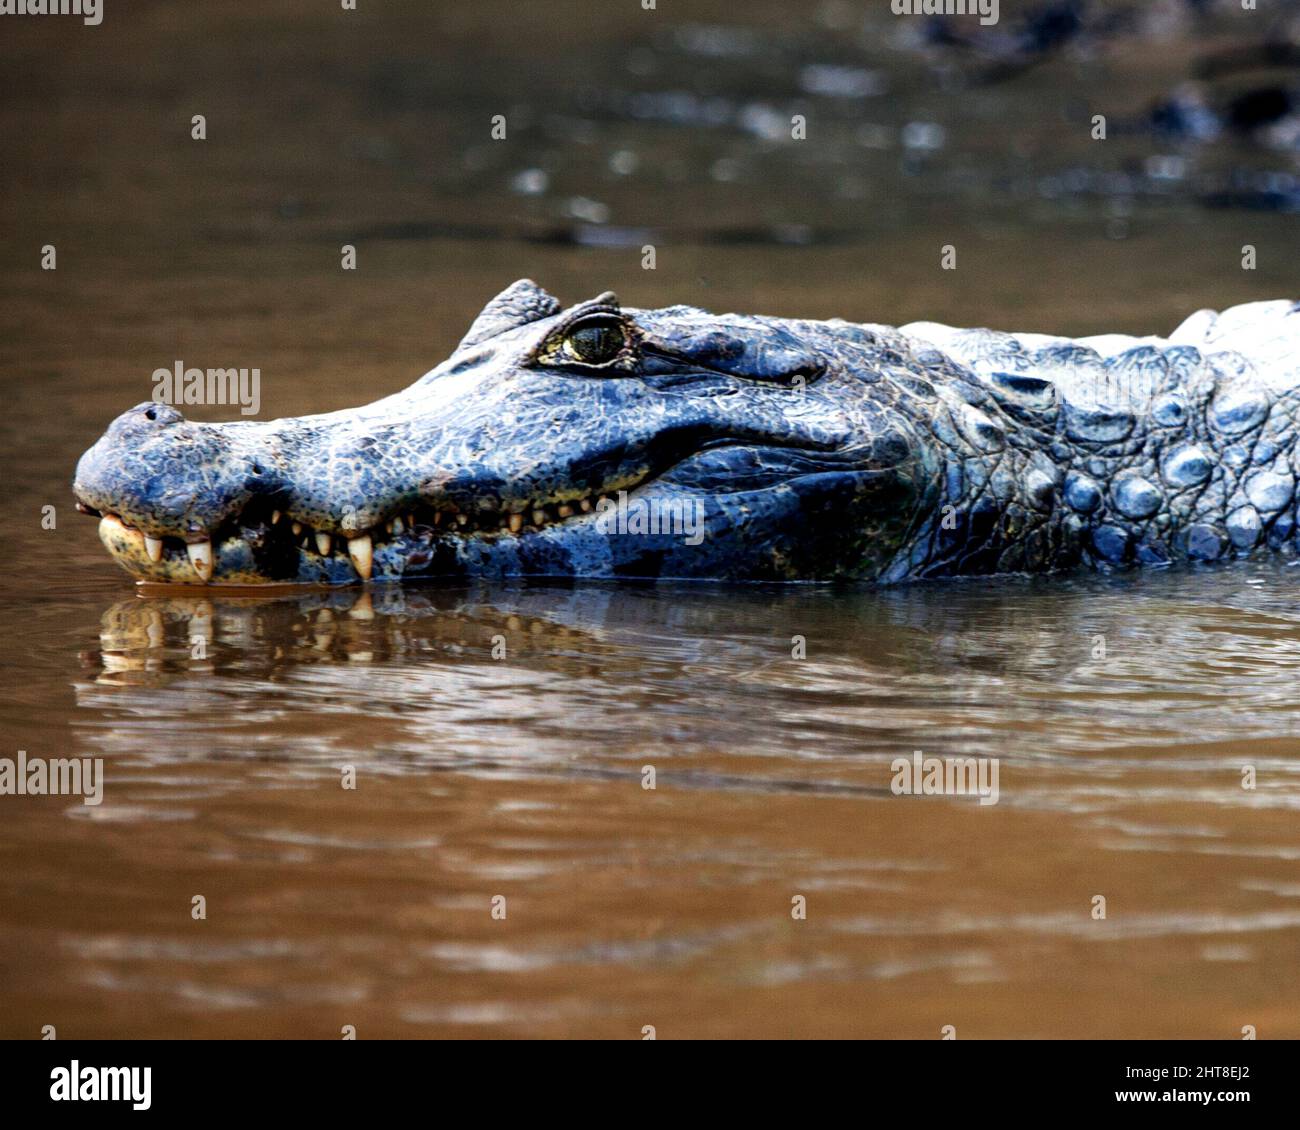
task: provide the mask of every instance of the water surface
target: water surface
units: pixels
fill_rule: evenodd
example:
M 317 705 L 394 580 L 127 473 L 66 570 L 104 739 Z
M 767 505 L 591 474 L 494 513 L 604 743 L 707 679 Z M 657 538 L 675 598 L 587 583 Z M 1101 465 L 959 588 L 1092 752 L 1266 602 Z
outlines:
M 948 1023 L 967 1036 L 1231 1036 L 1247 1023 L 1274 1035 L 1296 1035 L 1300 760 L 1295 755 L 1300 631 L 1286 567 L 1248 564 L 1199 573 L 924 586 L 888 591 L 545 584 L 248 598 L 135 596 L 113 581 L 56 584 L 36 609 L 6 599 L 4 731 L 33 754 L 104 757 L 107 777 L 102 806 L 52 799 L 7 799 L 1 920 L 9 1036 L 50 1024 L 84 1035 L 330 1035 L 349 1022 L 368 1035 L 522 1034 L 665 1035 L 837 1034 L 933 1037 Z M 1000 800 L 894 796 L 890 761 L 914 752 L 1000 759 Z M 207 897 L 208 920 L 190 920 L 192 895 Z M 806 898 L 807 919 L 791 918 L 793 896 Z M 1095 895 L 1107 898 L 1106 920 L 1091 917 Z M 343 767 L 355 767 L 357 788 L 340 787 Z M 505 896 L 506 919 L 491 917 L 493 896 Z

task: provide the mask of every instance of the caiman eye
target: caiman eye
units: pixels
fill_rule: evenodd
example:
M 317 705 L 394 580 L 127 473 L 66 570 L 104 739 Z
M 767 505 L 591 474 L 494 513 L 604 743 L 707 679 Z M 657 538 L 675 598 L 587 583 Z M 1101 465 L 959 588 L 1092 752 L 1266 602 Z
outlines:
M 625 348 L 626 340 L 622 324 L 618 319 L 600 318 L 578 323 L 567 332 L 564 339 L 564 351 L 572 360 L 591 365 L 601 365 L 615 360 Z
M 528 360 L 531 365 L 541 367 L 553 366 L 604 377 L 627 375 L 636 371 L 639 363 L 639 333 L 635 325 L 611 305 L 579 312 L 566 324 L 555 329 Z M 612 299 L 612 294 L 601 297 Z

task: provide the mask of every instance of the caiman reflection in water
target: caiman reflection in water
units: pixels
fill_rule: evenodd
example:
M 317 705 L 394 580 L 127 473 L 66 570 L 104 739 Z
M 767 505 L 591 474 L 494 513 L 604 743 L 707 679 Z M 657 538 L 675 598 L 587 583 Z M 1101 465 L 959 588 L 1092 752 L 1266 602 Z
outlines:
M 1293 966 L 1300 923 L 1294 689 L 1300 642 L 1283 570 L 1243 566 L 1185 576 L 1026 582 L 996 593 L 965 585 L 876 592 L 589 585 L 314 593 L 287 598 L 127 598 L 104 611 L 100 645 L 77 689 L 77 742 L 108 757 L 109 787 L 94 831 L 107 859 L 87 875 L 136 909 L 107 941 L 71 930 L 58 947 L 60 975 L 114 986 L 91 1023 L 109 1024 L 143 1000 L 209 1034 L 242 1032 L 253 1015 L 273 1033 L 360 1016 L 375 1034 L 634 1034 L 646 1023 L 693 1035 L 758 1032 L 932 1036 L 958 1013 L 963 1035 L 1234 1034 L 1248 1022 L 1293 1034 L 1296 1001 L 1259 971 Z M 1000 801 L 892 795 L 890 764 L 915 752 L 1000 758 Z M 248 914 L 214 916 L 201 943 L 177 923 L 170 902 L 204 886 Z M 1124 1004 L 1158 976 L 1176 979 L 1178 1006 L 1135 1013 Z M 1249 760 L 1260 784 L 1242 788 L 1241 718 L 1258 718 Z M 178 820 L 198 837 L 184 857 L 174 857 Z M 504 922 L 489 913 L 496 894 L 510 907 Z M 289 988 L 276 979 L 307 953 Z M 806 899 L 807 919 L 790 917 L 794 896 Z M 351 765 L 357 788 L 338 787 Z

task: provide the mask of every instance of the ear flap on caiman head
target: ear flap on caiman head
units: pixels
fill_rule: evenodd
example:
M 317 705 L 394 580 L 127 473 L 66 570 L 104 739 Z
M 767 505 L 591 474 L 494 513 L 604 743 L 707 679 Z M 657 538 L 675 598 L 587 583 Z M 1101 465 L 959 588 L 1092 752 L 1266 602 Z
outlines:
M 702 369 L 759 382 L 786 384 L 817 379 L 827 368 L 825 360 L 805 341 L 789 329 L 760 319 L 738 318 L 721 319 L 686 306 L 638 315 L 638 325 L 642 326 L 643 371 L 650 374 L 667 373 L 682 369 Z
M 477 345 L 502 332 L 558 313 L 562 309 L 560 301 L 542 289 L 530 279 L 521 279 L 502 291 L 484 307 L 457 348 L 463 349 Z

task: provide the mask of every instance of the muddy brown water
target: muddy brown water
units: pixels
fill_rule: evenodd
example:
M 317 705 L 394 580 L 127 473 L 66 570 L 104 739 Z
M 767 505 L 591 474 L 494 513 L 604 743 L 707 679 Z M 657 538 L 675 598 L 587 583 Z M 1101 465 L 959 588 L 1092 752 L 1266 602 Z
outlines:
M 1167 330 L 1193 308 L 1294 293 L 1295 217 L 1202 209 L 1188 199 L 1017 203 L 1000 195 L 945 197 L 873 150 L 856 173 L 829 141 L 804 170 L 753 134 L 618 114 L 590 91 L 679 89 L 784 107 L 793 41 L 803 61 L 867 62 L 894 77 L 898 98 L 835 110 L 828 122 L 948 115 L 955 165 L 1050 164 L 1043 97 L 1107 82 L 1136 106 L 1184 63 L 1187 50 L 1128 48 L 1103 71 L 1036 72 L 963 104 L 1023 135 L 1014 147 L 961 128 L 963 108 L 926 91 L 910 61 L 837 29 L 838 7 L 807 21 L 779 5 L 755 5 L 756 42 L 571 7 L 564 21 L 496 3 L 432 17 L 412 6 L 341 27 L 301 3 L 254 16 L 244 4 L 213 3 L 191 24 L 165 4 L 109 7 L 103 28 L 6 26 L 0 348 L 7 567 L 0 578 L 0 757 L 102 757 L 104 801 L 0 796 L 0 1036 L 128 1036 L 439 1036 L 727 1036 L 1034 1037 L 1300 1036 L 1300 632 L 1295 569 L 1281 561 L 1132 575 L 959 582 L 890 590 L 538 583 L 262 596 L 137 590 L 108 560 L 67 490 L 76 458 L 114 415 L 149 395 L 154 368 L 186 363 L 261 367 L 263 417 L 343 407 L 400 388 L 446 355 L 487 296 L 527 274 L 570 301 L 613 287 L 629 302 L 900 322 L 915 318 L 1067 332 Z M 999 759 L 999 803 L 890 793 L 891 761 L 914 753 Z M 490 148 L 484 121 L 526 110 L 517 150 Z M 595 247 L 575 195 L 607 204 L 613 245 Z M 660 228 L 657 270 L 640 269 L 641 226 Z M 512 177 L 544 168 L 548 190 L 521 197 Z M 725 6 L 699 4 L 688 27 L 728 19 Z M 360 271 L 338 270 L 338 245 L 359 244 Z M 610 152 L 638 153 L 638 172 L 609 172 Z M 960 247 L 956 274 L 937 270 L 941 243 Z M 1244 243 L 1262 248 L 1258 271 L 1237 269 Z M 195 112 L 211 121 L 203 148 L 187 136 Z M 42 244 L 58 246 L 58 271 L 37 269 Z

